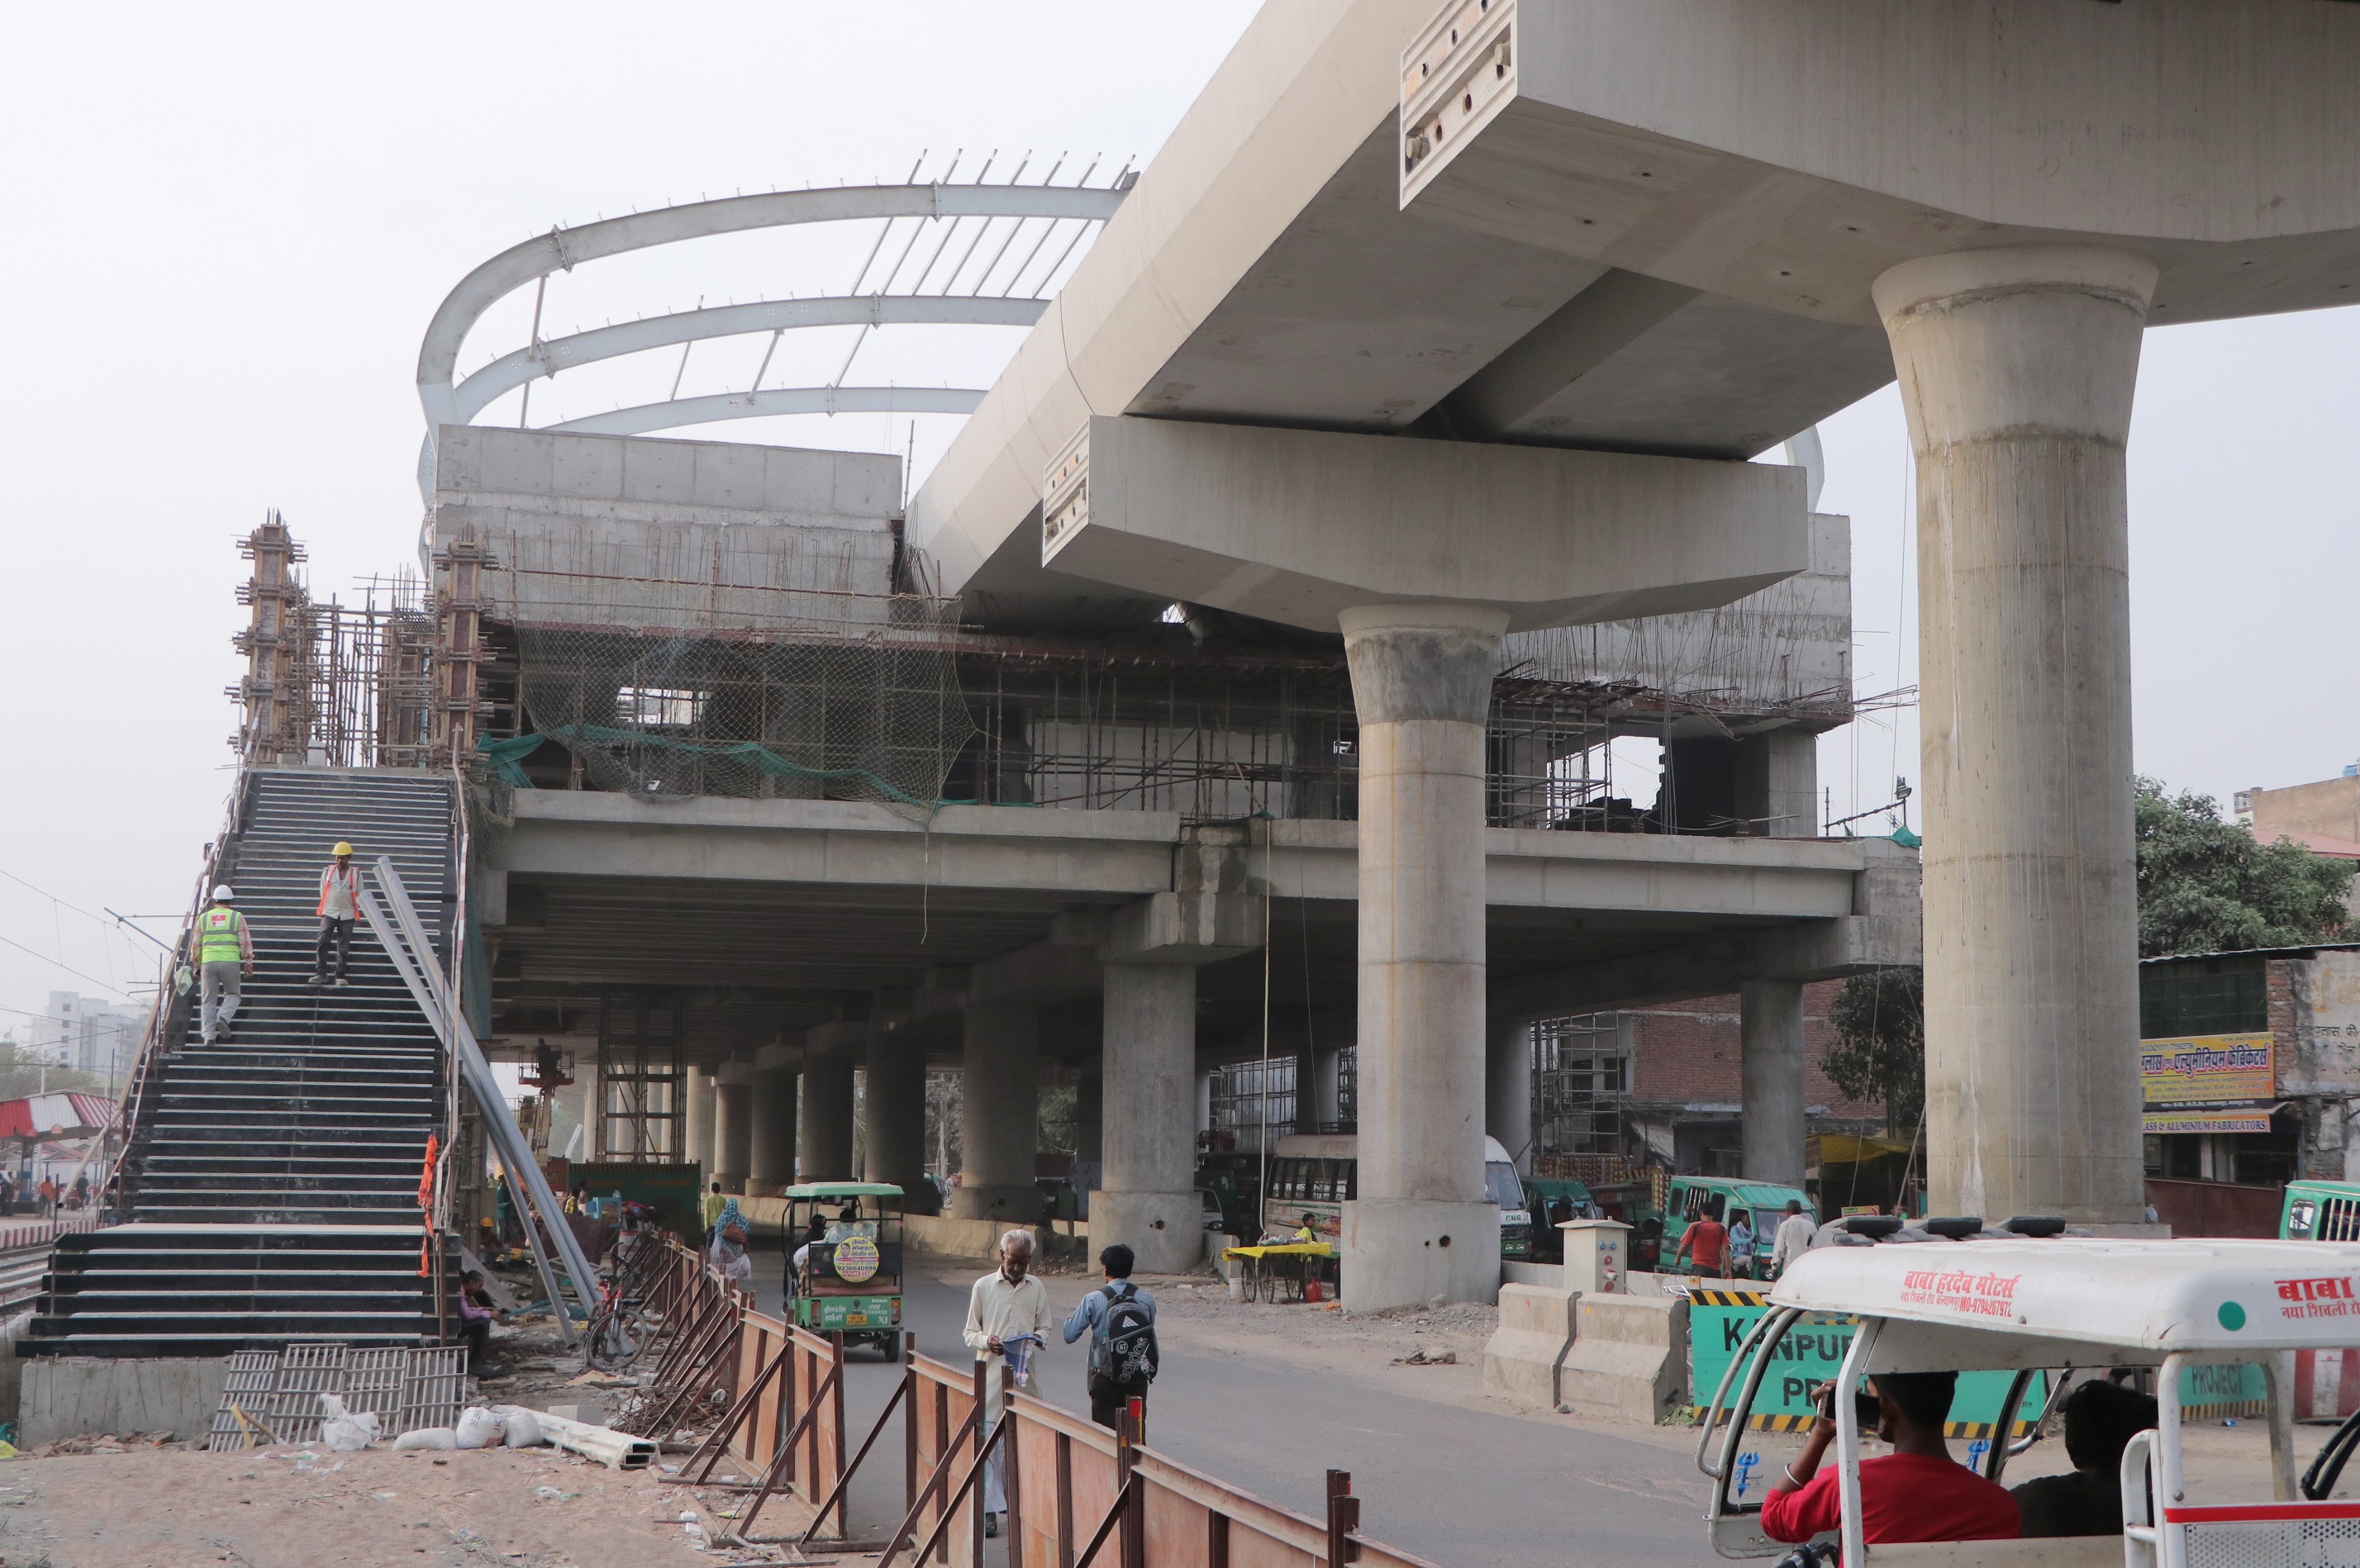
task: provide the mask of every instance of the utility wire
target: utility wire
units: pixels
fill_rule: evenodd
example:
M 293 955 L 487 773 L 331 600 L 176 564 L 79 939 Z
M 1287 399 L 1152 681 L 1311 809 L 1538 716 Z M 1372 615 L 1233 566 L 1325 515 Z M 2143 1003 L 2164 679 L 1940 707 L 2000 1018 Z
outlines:
M 0 942 L 99 986 L 125 1001 L 133 1000 L 126 994 L 117 989 L 112 982 L 101 980 L 94 976 L 82 972 L 5 936 L 0 936 Z
M 0 868 L 0 877 L 5 877 L 62 907 L 93 920 L 102 925 L 112 925 L 114 921 L 103 916 L 94 914 L 56 896 L 4 868 Z

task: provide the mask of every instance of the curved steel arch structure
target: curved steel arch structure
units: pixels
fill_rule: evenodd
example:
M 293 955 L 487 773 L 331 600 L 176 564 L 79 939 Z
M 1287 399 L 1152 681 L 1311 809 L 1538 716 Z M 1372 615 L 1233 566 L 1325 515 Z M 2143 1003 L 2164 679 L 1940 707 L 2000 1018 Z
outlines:
M 967 388 L 822 387 L 784 388 L 676 399 L 610 411 L 543 427 L 552 430 L 580 433 L 626 434 L 737 419 L 806 413 L 971 413 L 985 394 Z
M 466 423 L 504 392 L 567 368 L 657 347 L 753 332 L 837 325 L 936 324 L 1031 325 L 1046 307 L 1044 299 L 948 294 L 876 293 L 760 302 L 674 313 L 529 344 L 456 382 L 456 355 L 469 332 L 493 305 L 517 289 L 582 263 L 683 241 L 759 229 L 844 221 L 916 219 L 1013 218 L 1081 222 L 1074 239 L 1117 211 L 1135 179 L 1127 169 L 1109 188 L 928 183 L 836 187 L 743 196 L 672 207 L 548 233 L 498 254 L 466 274 L 439 306 L 421 343 L 416 377 L 427 430 L 420 458 L 421 494 L 432 503 L 437 427 Z M 727 419 L 803 412 L 970 412 L 983 394 L 977 389 L 828 387 L 675 398 L 547 427 L 563 430 L 635 433 Z M 975 247 L 952 267 L 955 278 Z
M 836 325 L 947 324 L 1031 326 L 1045 310 L 1047 300 L 1026 298 L 856 295 L 773 301 L 707 309 L 661 316 L 548 340 L 506 354 L 459 383 L 453 392 L 455 418 L 444 422 L 465 423 L 499 397 L 529 381 L 571 368 L 658 347 L 751 332 Z

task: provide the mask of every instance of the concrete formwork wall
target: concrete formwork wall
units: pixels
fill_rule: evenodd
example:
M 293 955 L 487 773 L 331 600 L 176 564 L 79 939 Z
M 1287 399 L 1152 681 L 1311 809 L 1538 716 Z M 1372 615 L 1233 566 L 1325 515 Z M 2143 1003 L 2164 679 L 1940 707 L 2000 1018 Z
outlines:
M 434 549 L 443 549 L 469 527 L 491 550 L 494 566 L 486 575 L 492 618 L 511 621 L 672 629 L 758 626 L 789 616 L 817 623 L 884 621 L 896 547 L 892 521 L 899 496 L 899 461 L 887 455 L 447 426 L 442 432 L 432 525 Z
M 104 1359 L 43 1356 L 24 1361 L 16 1409 L 21 1447 L 88 1433 L 168 1431 L 184 1441 L 205 1434 L 221 1399 L 226 1377 L 227 1359 Z

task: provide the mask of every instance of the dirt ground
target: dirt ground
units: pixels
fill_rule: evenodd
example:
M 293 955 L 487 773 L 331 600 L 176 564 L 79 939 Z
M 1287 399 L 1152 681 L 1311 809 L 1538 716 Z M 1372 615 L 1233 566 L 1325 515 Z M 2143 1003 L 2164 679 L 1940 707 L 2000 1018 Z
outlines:
M 791 1560 L 780 1549 L 736 1549 L 720 1541 L 743 1499 L 729 1488 L 684 1488 L 659 1471 L 617 1472 L 548 1447 L 397 1454 L 385 1445 L 357 1454 L 333 1454 L 318 1443 L 228 1454 L 202 1453 L 202 1443 L 161 1443 L 130 1436 L 63 1440 L 0 1465 L 0 1568 L 177 1568 L 229 1563 L 258 1568 L 649 1568 L 660 1564 L 771 1563 Z M 579 1351 L 566 1352 L 544 1313 L 501 1331 L 477 1388 L 484 1401 L 542 1408 L 576 1402 L 613 1412 L 615 1389 L 635 1386 L 636 1378 L 583 1372 Z M 766 1503 L 759 1527 L 764 1536 L 800 1530 L 809 1517 L 791 1497 Z M 700 1552 L 683 1515 L 694 1519 L 708 1550 Z
M 684 1488 L 659 1472 L 617 1472 L 546 1448 L 400 1455 L 383 1449 L 340 1455 L 312 1449 L 217 1455 L 178 1444 L 112 1454 L 23 1459 L 0 1465 L 0 1565 L 9 1568 L 643 1568 L 785 1561 L 781 1551 L 696 1550 L 683 1514 L 716 1542 L 739 1498 L 729 1490 Z M 759 1527 L 764 1535 L 805 1522 L 790 1500 L 767 1504 Z

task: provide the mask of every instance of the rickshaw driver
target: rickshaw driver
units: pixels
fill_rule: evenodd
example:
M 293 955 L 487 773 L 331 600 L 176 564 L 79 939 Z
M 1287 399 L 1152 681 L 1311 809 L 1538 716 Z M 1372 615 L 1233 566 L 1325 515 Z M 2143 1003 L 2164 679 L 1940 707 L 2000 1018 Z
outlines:
M 2021 1530 L 2017 1503 L 2006 1489 L 1950 1459 L 1944 1430 L 1956 1388 L 1957 1372 L 1876 1373 L 1869 1379 L 1877 1404 L 1876 1436 L 1893 1447 L 1888 1455 L 1863 1460 L 1858 1469 L 1863 1540 L 1869 1544 L 2016 1539 Z M 1812 1390 L 1819 1411 L 1801 1454 L 1769 1487 L 1759 1516 L 1762 1532 L 1775 1541 L 1799 1544 L 1839 1529 L 1841 1502 L 1836 1467 L 1819 1468 L 1837 1431 L 1831 1410 L 1836 1387 L 1830 1382 Z

